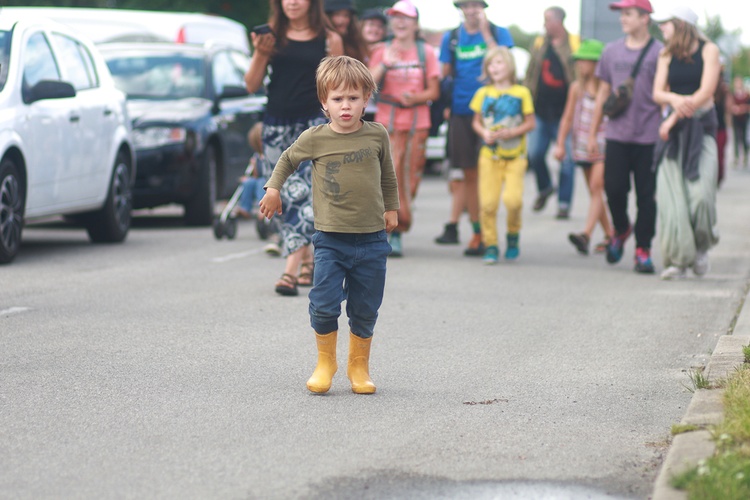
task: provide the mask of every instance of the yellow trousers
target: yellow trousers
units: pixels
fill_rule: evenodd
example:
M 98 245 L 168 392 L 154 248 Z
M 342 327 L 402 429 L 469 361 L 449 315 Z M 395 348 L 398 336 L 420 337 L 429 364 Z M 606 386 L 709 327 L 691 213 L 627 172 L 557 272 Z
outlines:
M 480 220 L 483 243 L 487 246 L 498 246 L 497 215 L 501 194 L 503 203 L 507 211 L 507 233 L 513 234 L 520 232 L 523 201 L 524 178 L 527 167 L 527 159 L 522 157 L 510 159 L 495 159 L 484 154 L 480 156 L 478 167 L 478 185 L 480 208 Z

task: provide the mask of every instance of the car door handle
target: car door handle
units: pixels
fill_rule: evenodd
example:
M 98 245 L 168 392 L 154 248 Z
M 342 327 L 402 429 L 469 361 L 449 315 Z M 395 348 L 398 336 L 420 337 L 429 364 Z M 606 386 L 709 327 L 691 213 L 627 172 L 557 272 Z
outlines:
M 112 109 L 108 108 L 104 108 L 103 114 L 106 116 L 108 116 L 112 115 L 113 111 Z
M 80 121 L 80 115 L 75 114 L 71 114 L 69 117 L 69 121 L 75 123 Z

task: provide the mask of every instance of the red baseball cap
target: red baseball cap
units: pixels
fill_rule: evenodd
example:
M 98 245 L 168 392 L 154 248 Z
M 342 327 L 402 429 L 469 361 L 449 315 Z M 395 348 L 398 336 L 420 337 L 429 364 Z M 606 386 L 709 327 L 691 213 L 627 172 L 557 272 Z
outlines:
M 653 9 L 651 4 L 649 0 L 621 0 L 618 2 L 609 4 L 610 9 L 615 10 L 619 10 L 627 8 L 637 8 L 642 10 L 648 13 L 653 13 Z

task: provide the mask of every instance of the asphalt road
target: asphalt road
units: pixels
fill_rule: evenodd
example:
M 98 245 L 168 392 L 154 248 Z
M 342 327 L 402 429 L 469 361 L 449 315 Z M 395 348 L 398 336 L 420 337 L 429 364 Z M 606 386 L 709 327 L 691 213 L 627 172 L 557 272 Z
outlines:
M 0 272 L 0 497 L 19 499 L 60 498 L 332 499 L 647 498 L 670 438 L 670 426 L 681 418 L 691 397 L 688 370 L 705 364 L 720 334 L 726 333 L 745 298 L 750 268 L 750 171 L 732 170 L 719 195 L 720 244 L 712 253 L 712 271 L 704 278 L 670 283 L 632 272 L 633 240 L 620 264 L 611 266 L 600 256 L 579 257 L 567 241 L 567 233 L 582 229 L 588 199 L 579 171 L 572 220 L 554 220 L 554 201 L 540 215 L 529 210 L 536 190 L 528 175 L 520 260 L 491 267 L 461 255 L 461 248 L 434 245 L 449 209 L 445 180 L 428 177 L 419 194 L 413 231 L 404 236 L 404 258 L 390 261 L 386 294 L 373 344 L 371 373 L 379 391 L 373 396 L 352 395 L 345 376 L 347 329 L 342 317 L 339 344 L 340 369 L 328 396 L 310 395 L 304 385 L 315 364 L 314 340 L 308 322 L 306 292 L 294 299 L 276 296 L 272 284 L 282 271 L 282 260 L 267 257 L 251 223 L 241 224 L 235 241 L 215 241 L 210 229 L 182 227 L 172 208 L 140 213 L 125 245 L 90 246 L 83 231 L 54 223 L 27 228 L 19 258 Z M 470 228 L 464 219 L 460 230 L 465 244 Z

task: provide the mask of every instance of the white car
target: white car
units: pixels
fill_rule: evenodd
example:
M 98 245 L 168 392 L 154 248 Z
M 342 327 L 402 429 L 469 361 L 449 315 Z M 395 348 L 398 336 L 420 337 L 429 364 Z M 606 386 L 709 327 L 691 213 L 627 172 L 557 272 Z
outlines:
M 71 29 L 47 20 L 15 16 L 2 11 L 0 18 L 0 263 L 10 263 L 18 253 L 24 224 L 36 218 L 63 215 L 82 224 L 93 242 L 122 242 L 126 237 L 131 224 L 132 190 L 135 174 L 135 157 L 124 93 L 116 89 L 106 64 L 97 50 L 91 43 L 78 37 Z

